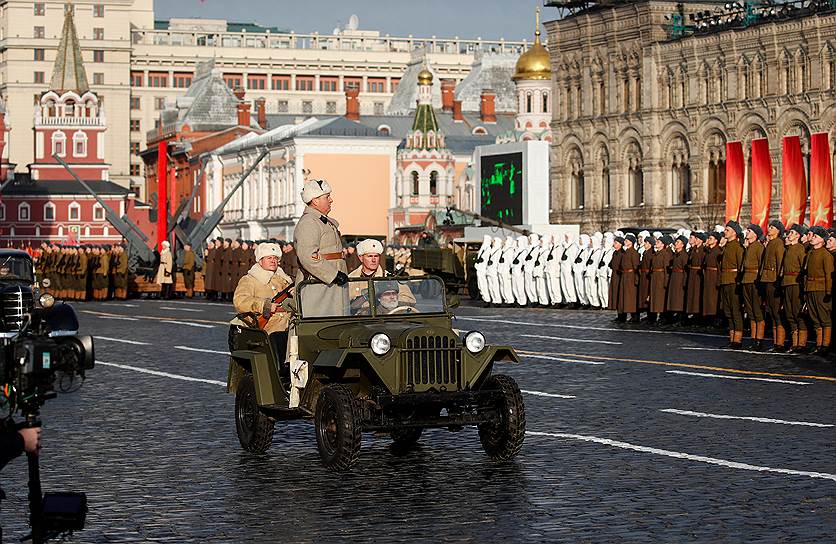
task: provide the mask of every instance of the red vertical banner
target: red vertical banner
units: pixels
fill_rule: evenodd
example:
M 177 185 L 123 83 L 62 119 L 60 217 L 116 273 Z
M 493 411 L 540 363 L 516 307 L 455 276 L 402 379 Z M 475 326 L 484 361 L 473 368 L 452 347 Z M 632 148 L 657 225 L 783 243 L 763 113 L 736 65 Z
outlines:
M 772 163 L 767 139 L 757 139 L 752 141 L 751 156 L 752 171 L 751 176 L 752 223 L 759 225 L 765 233 L 769 220 L 769 211 L 771 202 L 772 184 Z
M 742 204 L 744 177 L 744 161 L 742 143 L 738 141 L 726 143 L 726 221 L 734 220 L 739 221 Z
M 833 182 L 829 142 L 827 133 L 817 133 L 812 135 L 811 144 L 810 177 L 810 204 L 811 224 L 824 226 L 829 229 L 832 225 L 833 215 L 832 203 L 833 199 Z
M 783 140 L 782 165 L 782 193 L 781 220 L 788 228 L 795 224 L 803 225 L 807 202 L 807 191 L 803 159 L 799 136 L 785 136 Z
M 157 238 L 156 242 L 158 251 L 162 241 L 166 240 L 167 234 L 167 209 L 168 189 L 167 184 L 168 170 L 167 141 L 161 141 L 158 145 L 157 180 Z

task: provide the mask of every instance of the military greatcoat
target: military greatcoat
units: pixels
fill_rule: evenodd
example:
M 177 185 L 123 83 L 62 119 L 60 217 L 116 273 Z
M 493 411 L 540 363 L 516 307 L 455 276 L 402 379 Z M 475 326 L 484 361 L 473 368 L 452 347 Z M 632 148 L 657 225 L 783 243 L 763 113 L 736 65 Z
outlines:
M 310 285 L 301 289 L 298 295 L 301 300 L 303 316 L 338 316 L 347 315 L 348 301 L 348 286 L 331 285 L 339 272 L 348 273 L 345 261 L 342 257 L 342 243 L 337 221 L 323 214 L 308 205 L 294 230 L 294 243 L 300 267 L 296 279 L 297 285 L 308 278 L 312 277 L 327 285 Z
M 707 316 L 714 316 L 717 314 L 719 295 L 718 285 L 720 265 L 723 251 L 719 245 L 712 248 L 707 248 L 704 255 L 702 284 L 702 315 Z
M 688 264 L 688 253 L 684 250 L 675 253 L 671 265 L 671 274 L 668 286 L 667 299 L 667 311 L 674 312 L 681 312 L 685 311 L 685 301 L 686 271 Z
M 686 306 L 685 311 L 689 314 L 698 315 L 702 313 L 702 302 L 703 264 L 705 257 L 705 247 L 701 245 L 698 247 L 692 247 L 689 252 L 686 297 Z
M 621 283 L 621 273 L 620 268 L 622 259 L 624 254 L 624 250 L 614 250 L 612 256 L 610 266 L 613 272 L 609 285 L 608 300 L 608 309 L 613 310 L 617 309 L 619 295 Z
M 651 286 L 649 312 L 657 314 L 666 311 L 666 297 L 670 265 L 673 259 L 673 254 L 669 247 L 665 247 L 660 251 L 654 252 L 651 264 Z
M 640 264 L 640 257 L 635 248 L 625 250 L 621 259 L 619 269 L 621 272 L 621 283 L 619 291 L 617 311 L 620 313 L 633 313 L 637 312 L 638 289 L 638 271 Z

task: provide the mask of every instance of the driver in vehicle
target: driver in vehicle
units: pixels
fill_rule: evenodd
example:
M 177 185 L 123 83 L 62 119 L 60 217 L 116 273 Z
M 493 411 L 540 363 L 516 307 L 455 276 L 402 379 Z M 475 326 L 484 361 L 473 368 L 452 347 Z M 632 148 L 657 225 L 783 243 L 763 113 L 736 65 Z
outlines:
M 361 265 L 349 273 L 349 278 L 367 278 L 391 276 L 381 265 L 381 259 L 384 249 L 380 241 L 373 239 L 366 239 L 357 244 L 356 251 Z M 364 282 L 352 281 L 349 285 L 351 315 L 369 314 L 368 293 L 368 284 Z M 399 288 L 399 300 L 414 307 L 417 300 L 407 285 L 401 284 Z
M 415 298 L 410 291 L 409 293 L 411 300 L 405 300 L 402 296 L 402 288 L 407 288 L 396 281 L 388 281 L 384 282 L 377 282 L 374 284 L 377 300 L 377 304 L 376 311 L 377 315 L 384 315 L 404 313 L 417 313 Z

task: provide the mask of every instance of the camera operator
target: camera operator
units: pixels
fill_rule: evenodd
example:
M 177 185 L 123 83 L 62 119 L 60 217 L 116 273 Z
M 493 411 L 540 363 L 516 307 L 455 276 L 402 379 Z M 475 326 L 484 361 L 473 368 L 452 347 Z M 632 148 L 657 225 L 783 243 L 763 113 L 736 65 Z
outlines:
M 0 468 L 4 467 L 7 463 L 17 457 L 24 452 L 36 454 L 39 452 L 40 448 L 41 427 L 34 427 L 30 428 L 25 428 L 15 431 L 7 431 L 0 433 Z

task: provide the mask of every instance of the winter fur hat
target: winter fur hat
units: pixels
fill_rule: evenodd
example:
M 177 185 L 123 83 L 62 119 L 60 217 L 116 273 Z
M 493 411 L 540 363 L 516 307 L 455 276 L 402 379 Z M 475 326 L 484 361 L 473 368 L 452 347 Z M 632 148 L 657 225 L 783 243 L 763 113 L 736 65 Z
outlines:
M 333 192 L 327 181 L 323 180 L 310 180 L 305 182 L 301 195 L 304 203 L 307 204 L 312 200 L 318 197 Z
M 256 247 L 255 254 L 256 261 L 260 261 L 262 258 L 270 256 L 276 256 L 281 259 L 282 253 L 281 247 L 277 244 L 273 243 L 261 243 Z
M 375 239 L 369 238 L 370 239 L 365 239 L 358 243 L 356 248 L 358 257 L 370 253 L 379 254 L 383 254 L 383 246 L 381 242 Z

